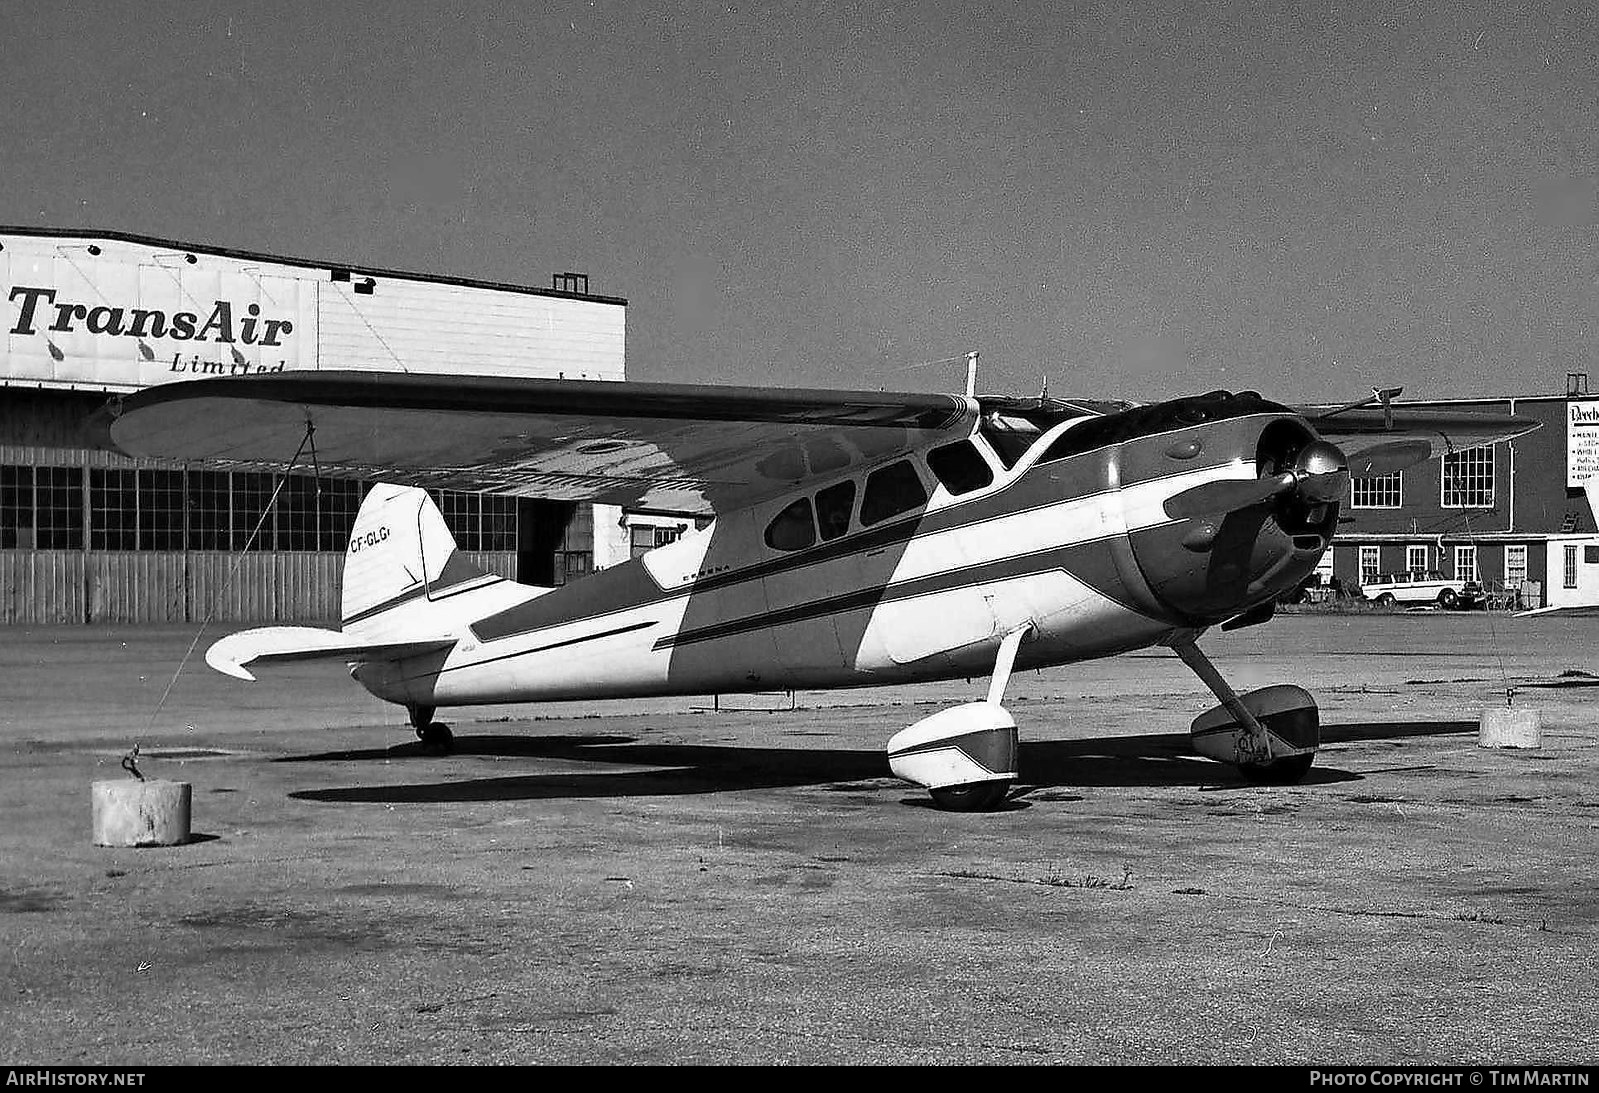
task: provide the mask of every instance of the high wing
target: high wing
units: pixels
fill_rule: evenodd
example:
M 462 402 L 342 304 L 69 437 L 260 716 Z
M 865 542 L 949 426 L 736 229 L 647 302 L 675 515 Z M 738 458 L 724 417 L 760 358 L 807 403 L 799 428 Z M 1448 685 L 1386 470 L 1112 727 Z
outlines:
M 1540 428 L 1538 421 L 1501 414 L 1422 410 L 1395 404 L 1390 411 L 1374 408 L 1351 409 L 1328 406 L 1297 406 L 1294 411 L 1303 415 L 1322 437 L 1336 441 L 1348 454 L 1350 471 L 1358 478 L 1362 473 L 1360 466 L 1362 453 L 1386 451 L 1399 444 L 1420 448 L 1423 443 L 1430 449 L 1419 457 L 1430 458 L 1516 438 Z
M 422 486 L 618 504 L 641 509 L 703 514 L 745 506 L 784 492 L 807 477 L 829 474 L 971 432 L 979 408 L 974 400 L 952 395 L 811 390 L 769 390 L 729 386 L 310 371 L 165 384 L 135 393 L 109 406 L 100 423 L 113 446 L 133 456 L 209 462 L 231 470 L 281 470 L 298 456 L 297 468 L 340 477 L 371 478 Z

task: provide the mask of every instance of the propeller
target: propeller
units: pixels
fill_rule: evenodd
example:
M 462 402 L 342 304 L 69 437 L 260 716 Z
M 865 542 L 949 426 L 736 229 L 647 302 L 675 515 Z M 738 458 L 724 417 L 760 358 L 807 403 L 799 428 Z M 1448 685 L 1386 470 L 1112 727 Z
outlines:
M 1355 452 L 1348 457 L 1349 472 L 1353 478 L 1396 473 L 1424 461 L 1432 455 L 1432 447 L 1429 440 L 1413 438 L 1383 443 Z
M 1165 513 L 1174 520 L 1234 511 L 1265 503 L 1294 490 L 1305 504 L 1329 503 L 1343 498 L 1349 478 L 1395 473 L 1427 459 L 1431 453 L 1431 443 L 1420 438 L 1380 443 L 1347 457 L 1338 447 L 1324 440 L 1314 440 L 1301 449 L 1292 469 L 1254 479 L 1225 479 L 1199 484 L 1164 501 Z
M 1170 518 L 1180 519 L 1246 508 L 1272 500 L 1291 491 L 1296 491 L 1307 504 L 1327 503 L 1339 499 L 1346 488 L 1349 472 L 1346 458 L 1340 449 L 1325 440 L 1315 440 L 1301 449 L 1293 469 L 1254 479 L 1225 479 L 1201 484 L 1167 499 L 1163 508 Z

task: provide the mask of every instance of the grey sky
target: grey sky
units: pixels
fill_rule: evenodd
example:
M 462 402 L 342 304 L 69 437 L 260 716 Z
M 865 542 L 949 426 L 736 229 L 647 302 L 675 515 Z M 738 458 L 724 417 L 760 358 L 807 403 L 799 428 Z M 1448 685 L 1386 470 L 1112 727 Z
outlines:
M 0 222 L 39 226 L 107 228 L 306 257 L 547 285 L 552 271 L 588 271 L 593 291 L 630 298 L 628 370 L 635 379 L 914 389 L 959 388 L 962 366 L 904 367 L 981 349 L 984 389 L 1034 393 L 1046 371 L 1052 392 L 1149 398 L 1227 386 L 1292 400 L 1356 398 L 1375 383 L 1406 385 L 1409 396 L 1561 391 L 1566 370 L 1591 371 L 1599 318 L 1594 186 L 1599 176 L 1599 4 L 1109 3 L 732 5 L 578 3 L 362 3 L 5 4 L 0 27 Z

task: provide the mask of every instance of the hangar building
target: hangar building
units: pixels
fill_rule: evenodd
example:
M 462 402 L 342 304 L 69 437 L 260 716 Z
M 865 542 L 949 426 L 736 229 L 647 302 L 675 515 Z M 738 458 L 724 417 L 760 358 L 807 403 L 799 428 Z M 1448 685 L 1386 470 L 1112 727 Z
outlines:
M 1599 536 L 1590 490 L 1599 487 L 1599 398 L 1589 393 L 1586 374 L 1569 374 L 1566 394 L 1395 403 L 1395 408 L 1510 414 L 1542 423 L 1539 429 L 1516 440 L 1458 451 L 1395 474 L 1353 479 L 1337 538 L 1322 562 L 1323 577 L 1336 576 L 1344 587 L 1356 587 L 1378 575 L 1436 571 L 1454 579 L 1479 581 L 1492 600 L 1506 605 L 1570 607 L 1599 605 Z
M 624 378 L 625 300 L 588 294 L 586 275 L 557 274 L 548 290 L 241 252 L 105 231 L 77 232 L 0 227 L 5 343 L 0 365 L 0 623 L 194 622 L 207 616 L 236 621 L 307 621 L 337 617 L 341 557 L 365 484 L 292 474 L 262 523 L 278 476 L 227 472 L 123 456 L 91 447 L 82 423 L 109 398 L 154 384 L 207 376 L 241 376 L 316 368 L 616 380 Z M 628 558 L 629 534 L 615 508 L 443 491 L 436 498 L 462 549 L 493 572 L 546 586 Z

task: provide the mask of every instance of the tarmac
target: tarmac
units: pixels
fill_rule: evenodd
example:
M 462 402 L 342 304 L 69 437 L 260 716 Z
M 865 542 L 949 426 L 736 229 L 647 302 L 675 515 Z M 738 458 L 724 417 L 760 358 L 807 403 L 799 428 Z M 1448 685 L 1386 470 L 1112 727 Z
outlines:
M 486 708 L 451 711 L 456 753 L 422 756 L 400 711 L 366 695 L 337 666 L 294 665 L 242 684 L 203 667 L 208 631 L 163 701 L 197 628 L 0 628 L 0 1063 L 134 1066 L 195 1063 L 900 1063 L 1593 1064 L 1598 1056 L 1594 861 L 1599 842 L 1599 618 L 1410 612 L 1288 616 L 1202 642 L 1237 688 L 1299 682 L 1322 702 L 1324 748 L 1303 784 L 1261 788 L 1190 752 L 1185 729 L 1215 699 L 1165 649 L 1017 676 L 1008 699 L 1023 733 L 1022 781 L 1006 808 L 990 814 L 947 814 L 889 775 L 882 748 L 890 734 L 943 704 L 982 698 L 985 682 L 785 696 Z M 91 845 L 90 782 L 113 777 L 135 741 L 144 775 L 193 784 L 193 842 L 137 851 Z M 1542 748 L 1479 749 L 1478 716 L 1514 688 L 1513 703 L 1542 711 Z

